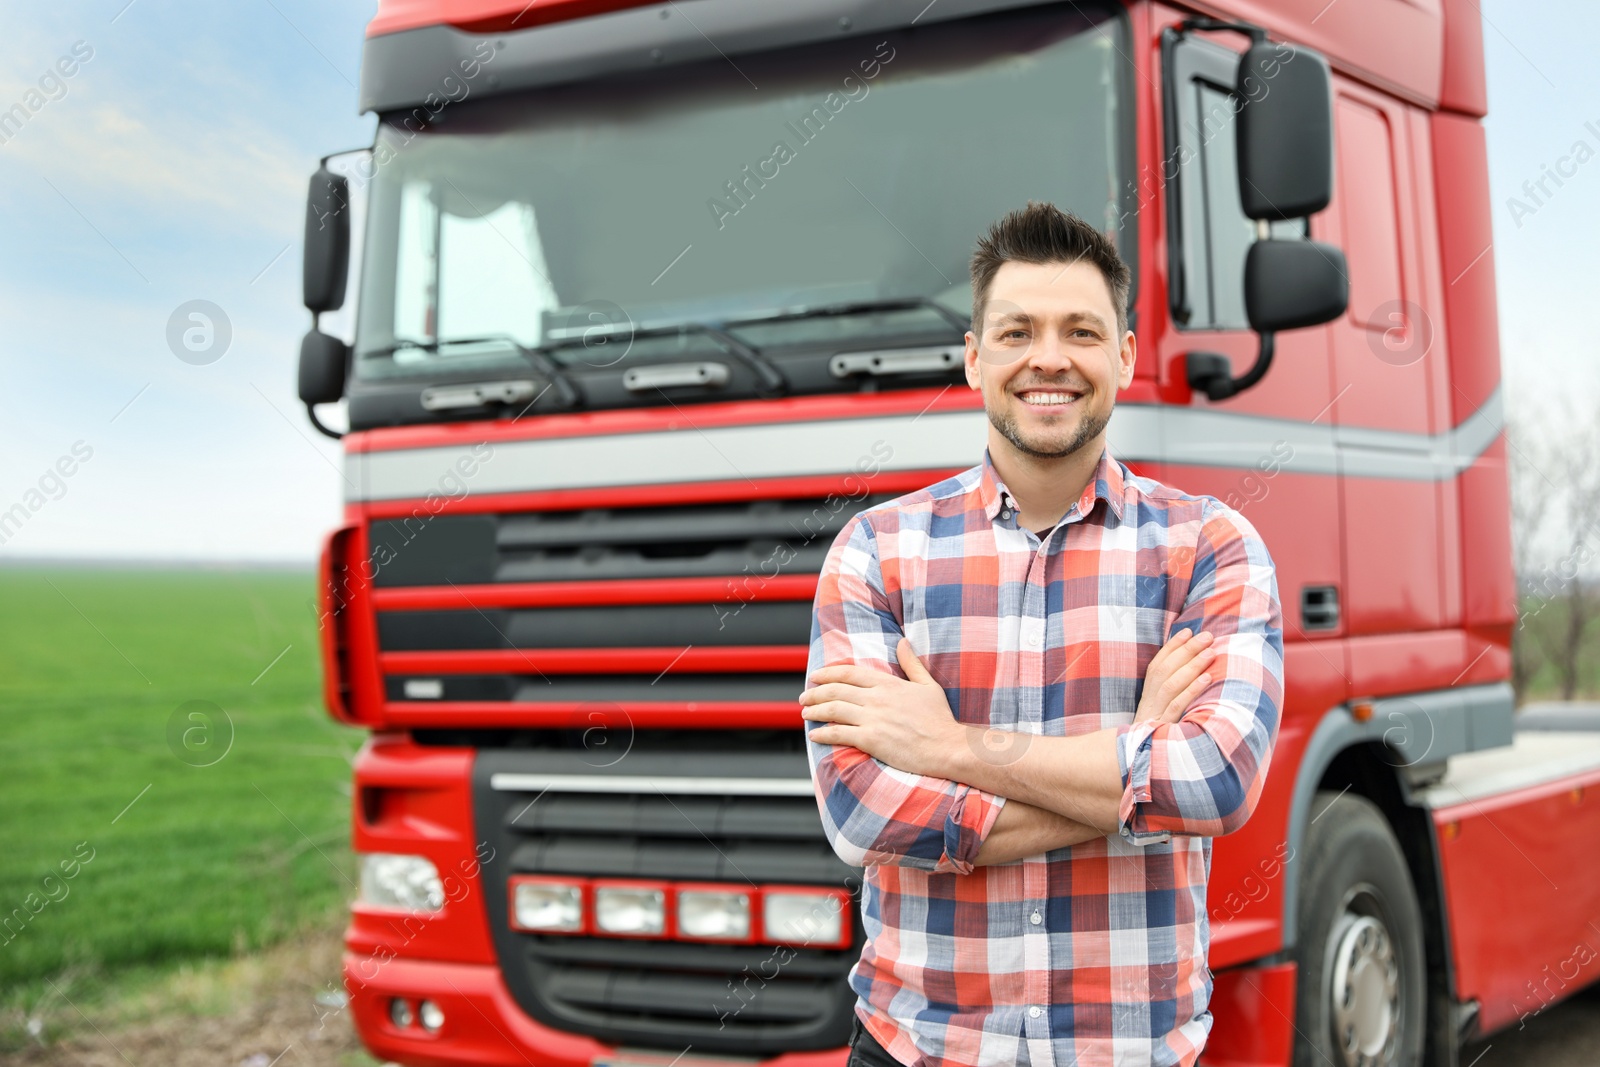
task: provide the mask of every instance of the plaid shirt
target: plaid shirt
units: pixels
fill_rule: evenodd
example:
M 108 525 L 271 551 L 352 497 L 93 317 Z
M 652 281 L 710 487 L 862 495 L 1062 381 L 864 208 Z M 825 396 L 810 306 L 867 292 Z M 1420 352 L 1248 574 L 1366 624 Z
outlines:
M 1081 498 L 1043 538 L 1018 525 L 1016 506 L 990 462 L 856 515 L 832 544 L 816 595 L 808 670 L 851 663 L 897 674 L 895 643 L 906 635 L 963 723 L 1061 737 L 1115 727 L 1123 787 L 1120 834 L 1004 864 L 976 867 L 972 864 L 1006 800 L 968 785 L 902 772 L 850 746 L 807 745 L 822 821 L 836 853 L 865 870 L 862 913 L 868 941 L 849 978 L 866 1028 L 897 1060 L 915 1067 L 1194 1064 L 1211 1026 L 1206 891 L 1213 837 L 1243 825 L 1260 796 L 1280 716 L 1284 651 L 1274 562 L 1252 524 L 1213 497 L 1188 495 L 1131 472 L 1106 450 Z M 1132 724 L 1147 667 L 1155 652 L 1179 629 L 1214 634 L 1213 681 L 1177 725 Z

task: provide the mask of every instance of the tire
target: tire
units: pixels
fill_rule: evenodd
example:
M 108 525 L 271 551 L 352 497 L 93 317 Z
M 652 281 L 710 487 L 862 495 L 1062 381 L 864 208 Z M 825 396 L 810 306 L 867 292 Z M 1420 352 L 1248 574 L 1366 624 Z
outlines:
M 1426 970 L 1420 909 L 1404 855 L 1380 808 L 1361 796 L 1320 792 L 1313 800 L 1304 863 L 1300 870 L 1295 959 L 1298 966 L 1294 1067 L 1416 1067 L 1422 1060 L 1426 1027 Z

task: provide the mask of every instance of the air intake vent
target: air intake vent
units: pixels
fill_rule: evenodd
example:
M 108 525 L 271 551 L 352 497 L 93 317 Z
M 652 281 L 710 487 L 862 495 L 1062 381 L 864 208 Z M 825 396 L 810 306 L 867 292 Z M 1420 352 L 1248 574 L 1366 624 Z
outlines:
M 705 881 L 758 885 L 857 886 L 860 874 L 836 858 L 823 834 L 805 757 L 786 735 L 773 734 L 769 745 L 748 737 L 745 751 L 666 751 L 648 735 L 625 758 L 555 746 L 480 751 L 475 771 L 476 824 L 495 852 L 484 870 L 487 902 L 497 950 L 512 994 L 531 1016 L 551 1025 L 630 1045 L 692 1044 L 709 1052 L 768 1056 L 787 1051 L 837 1048 L 847 1041 L 855 996 L 845 980 L 862 947 L 859 919 L 850 949 L 821 949 L 529 934 L 512 930 L 507 917 L 507 878 L 516 875 Z M 727 794 L 678 791 L 672 782 L 729 782 Z

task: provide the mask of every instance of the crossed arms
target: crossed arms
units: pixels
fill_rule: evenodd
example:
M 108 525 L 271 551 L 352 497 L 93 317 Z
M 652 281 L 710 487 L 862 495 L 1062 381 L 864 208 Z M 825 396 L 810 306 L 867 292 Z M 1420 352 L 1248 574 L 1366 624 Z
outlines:
M 941 873 L 969 873 L 974 866 L 1002 863 L 1116 833 L 1138 844 L 1165 841 L 1170 834 L 1217 836 L 1242 826 L 1260 796 L 1283 696 L 1281 617 L 1272 562 L 1254 528 L 1234 512 L 1208 504 L 1185 605 L 1169 629 L 1174 636 L 1152 662 L 1133 723 L 1071 737 L 1048 737 L 962 724 L 952 716 L 943 688 L 927 673 L 904 637 L 893 597 L 885 586 L 870 514 L 857 516 L 836 539 L 819 581 L 811 645 L 811 689 L 803 694 L 810 760 L 824 827 L 837 854 L 852 865 L 891 864 Z

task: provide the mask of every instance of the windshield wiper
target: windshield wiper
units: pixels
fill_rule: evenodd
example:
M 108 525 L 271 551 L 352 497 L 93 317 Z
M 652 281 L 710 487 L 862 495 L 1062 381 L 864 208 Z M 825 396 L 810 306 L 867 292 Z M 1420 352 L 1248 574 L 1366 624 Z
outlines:
M 852 302 L 791 308 L 761 315 L 718 322 L 695 321 L 638 327 L 631 323 L 622 323 L 604 332 L 609 336 L 625 336 L 635 337 L 695 333 L 706 335 L 753 372 L 763 385 L 758 394 L 764 397 L 783 395 L 790 386 L 779 368 L 756 347 L 738 338 L 732 331 L 752 325 L 918 309 L 931 310 L 963 336 L 969 325 L 959 314 L 928 297 L 908 297 L 889 300 Z
M 702 333 L 711 338 L 754 373 L 763 384 L 759 394 L 764 397 L 780 396 L 788 391 L 789 383 L 781 371 L 756 348 L 740 340 L 719 326 L 703 322 L 689 322 L 666 328 L 664 332 Z
M 722 326 L 726 329 L 736 329 L 742 326 L 788 321 L 806 320 L 827 317 L 836 317 L 905 310 L 922 309 L 932 311 L 948 323 L 963 336 L 971 325 L 955 311 L 928 297 L 907 297 L 874 301 L 859 301 L 825 305 L 803 306 L 749 318 L 723 321 Z
M 408 349 L 437 353 L 443 345 L 502 344 L 514 350 L 548 380 L 557 393 L 562 407 L 568 409 L 583 406 L 583 395 L 551 354 L 592 339 L 597 332 L 607 336 L 636 338 L 694 334 L 707 336 L 729 356 L 745 366 L 759 382 L 758 395 L 766 397 L 785 395 L 790 387 L 786 376 L 760 349 L 737 337 L 732 331 L 748 326 L 919 309 L 932 312 L 963 336 L 969 325 L 957 312 L 928 297 L 901 298 L 794 307 L 760 315 L 719 321 L 688 321 L 640 326 L 628 321 L 597 329 L 592 326 L 532 348 L 503 333 L 441 340 L 396 339 L 392 344 L 363 352 L 362 356 L 389 355 Z M 930 370 L 919 362 L 914 366 L 895 366 L 894 370 Z
M 630 338 L 668 336 L 676 334 L 702 334 L 710 338 L 729 355 L 747 367 L 762 385 L 757 394 L 765 398 L 779 396 L 788 392 L 789 384 L 782 372 L 756 348 L 727 332 L 723 325 L 700 321 L 685 322 L 643 327 L 631 323 L 621 323 L 600 331 L 606 336 L 625 336 Z M 579 338 L 575 337 L 545 346 L 545 350 L 552 350 L 576 342 Z M 592 328 L 585 330 L 585 337 L 592 337 L 596 330 Z
M 550 359 L 545 349 L 529 348 L 509 335 L 498 334 L 472 337 L 424 341 L 412 339 L 398 339 L 392 344 L 363 352 L 363 356 L 390 355 L 403 350 L 414 349 L 437 354 L 442 346 L 482 344 L 502 344 L 512 349 L 550 382 L 551 387 L 555 388 L 563 408 L 571 409 L 582 406 L 584 399 L 576 387 L 556 363 Z

